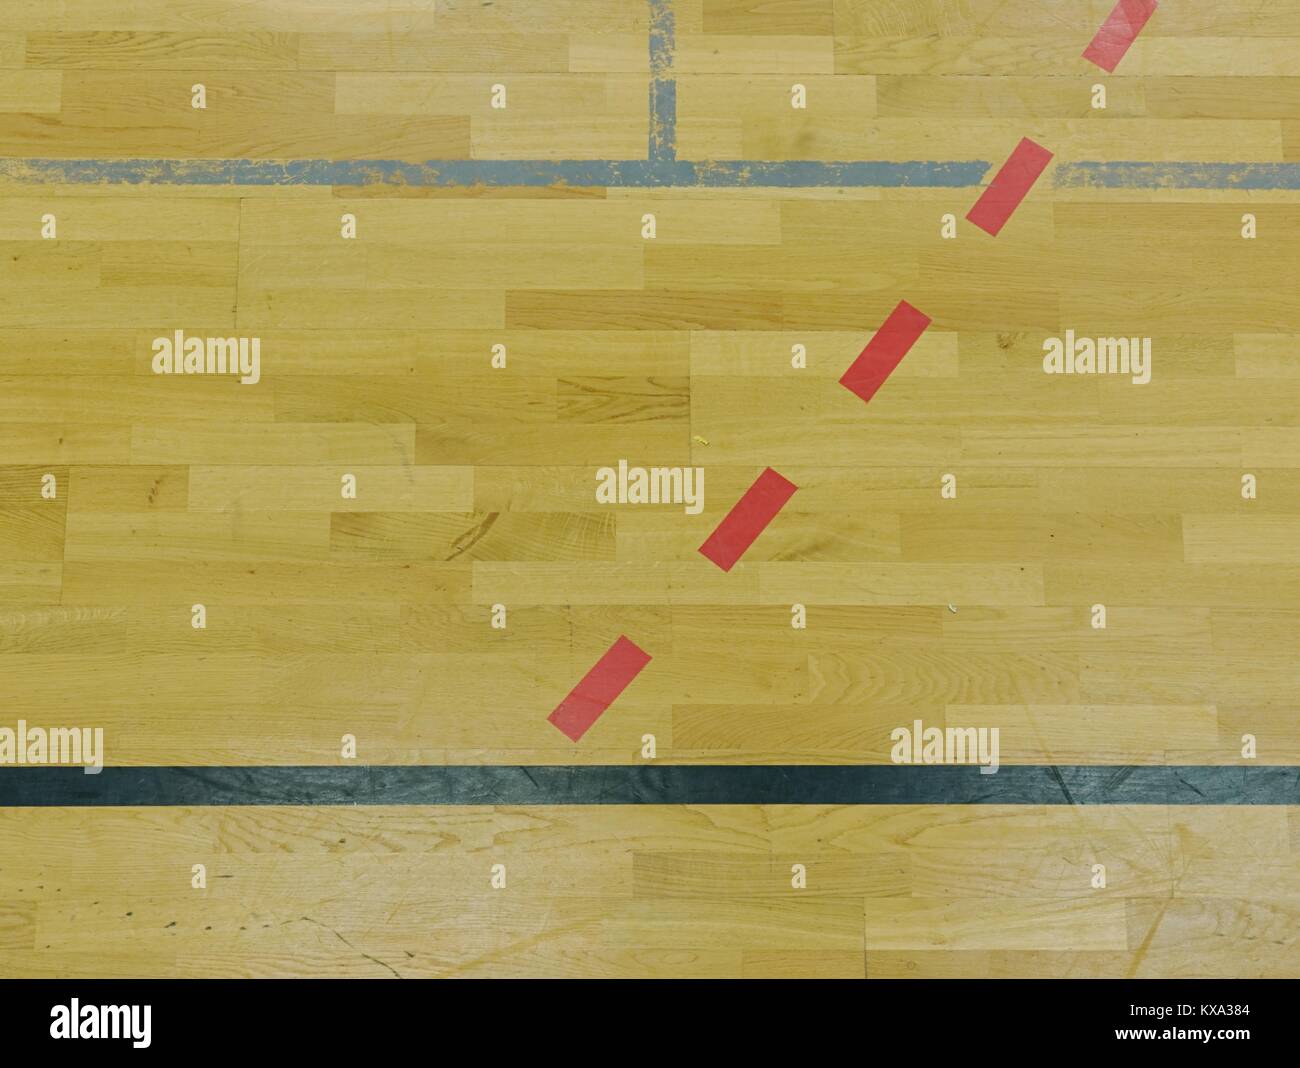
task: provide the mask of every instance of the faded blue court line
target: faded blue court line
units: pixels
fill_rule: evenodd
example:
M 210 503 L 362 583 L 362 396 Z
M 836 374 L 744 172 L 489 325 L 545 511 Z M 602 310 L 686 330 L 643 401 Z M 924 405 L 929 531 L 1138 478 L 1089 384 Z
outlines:
M 1061 188 L 1213 189 L 1272 190 L 1300 190 L 1300 163 L 1270 162 L 1245 163 L 1202 162 L 1078 161 L 1059 165 L 1055 173 L 1054 186 Z
M 29 184 L 261 186 L 367 186 L 472 188 L 549 187 L 559 188 L 654 187 L 769 188 L 976 188 L 993 166 L 987 161 L 770 161 L 736 160 L 694 161 L 665 158 L 643 160 L 437 160 L 420 163 L 395 160 L 94 159 L 0 158 L 0 179 Z M 1300 190 L 1300 163 L 1167 163 L 1078 161 L 1057 166 L 1053 185 L 1058 188 Z M 670 152 L 672 147 L 661 145 L 656 152 Z
M 0 159 L 0 179 L 31 183 L 272 186 L 547 187 L 966 187 L 978 185 L 990 166 L 986 161 L 850 161 L 522 160 L 462 160 L 416 163 L 393 160 L 324 160 Z
M 648 160 L 656 162 L 676 160 L 676 85 L 671 73 L 675 48 L 675 23 L 671 0 L 649 0 L 650 11 L 649 54 L 650 87 L 649 93 Z
M 79 767 L 6 768 L 0 775 L 0 808 L 74 806 L 377 805 L 866 805 L 899 804 L 1107 805 L 1300 805 L 1300 766 L 1003 766 L 995 775 L 983 776 L 975 766 L 848 766 L 628 765 L 606 766 L 419 766 L 111 767 L 89 776 Z

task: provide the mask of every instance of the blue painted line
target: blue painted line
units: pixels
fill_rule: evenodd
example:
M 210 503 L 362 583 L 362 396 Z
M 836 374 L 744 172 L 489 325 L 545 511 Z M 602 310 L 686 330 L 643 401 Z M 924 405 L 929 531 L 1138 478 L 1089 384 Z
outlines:
M 109 767 L 89 776 L 79 767 L 14 768 L 0 772 L 0 808 L 71 806 L 356 805 L 734 805 L 738 804 L 827 805 L 927 804 L 1078 805 L 1300 805 L 1300 766 L 1004 766 L 994 775 L 981 775 L 978 766 L 851 766 L 629 765 L 607 766 L 447 766 Z
M 161 159 L 0 159 L 0 180 L 31 183 L 78 184 L 284 186 L 539 187 L 909 187 L 977 187 L 991 166 L 987 161 L 865 161 L 843 162 L 797 161 L 577 160 L 454 160 L 417 163 L 393 160 L 331 160 Z
M 652 79 L 663 77 L 672 65 L 675 51 L 675 24 L 672 0 L 649 0 L 649 50 L 650 72 Z
M 671 80 L 655 80 L 650 83 L 649 150 L 649 159 L 656 162 L 676 160 L 676 82 Z
M 1053 184 L 1060 188 L 1221 189 L 1263 190 L 1268 189 L 1291 190 L 1300 189 L 1300 163 L 1265 162 L 1253 163 L 1104 161 L 1079 161 L 1061 164 L 1056 170 Z
M 677 155 L 676 136 L 676 84 L 671 75 L 675 46 L 675 26 L 672 0 L 649 0 L 650 14 L 649 46 L 649 69 L 650 73 L 648 159 L 657 162 L 675 160 Z
M 395 160 L 101 159 L 0 158 L 0 180 L 34 184 L 110 185 L 352 186 L 471 187 L 591 187 L 977 188 L 991 168 L 989 161 L 691 161 L 672 158 L 672 145 L 661 143 L 655 160 L 437 160 L 420 163 Z M 1058 165 L 1053 179 L 1056 188 L 1300 190 L 1300 163 L 1168 163 L 1080 161 Z

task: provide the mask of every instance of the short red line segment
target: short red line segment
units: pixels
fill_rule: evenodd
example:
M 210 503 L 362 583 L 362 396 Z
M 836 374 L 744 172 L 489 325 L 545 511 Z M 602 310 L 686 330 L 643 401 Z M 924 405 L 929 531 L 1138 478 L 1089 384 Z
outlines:
M 1112 74 L 1158 6 L 1156 0 L 1118 0 L 1118 2 L 1083 53 L 1083 57 Z
M 870 401 L 933 320 L 905 301 L 900 301 L 839 381 L 843 385 L 865 401 Z
M 579 741 L 595 722 L 653 658 L 624 636 L 620 636 L 551 714 L 547 719 L 574 742 Z
M 765 469 L 700 547 L 698 551 L 724 571 L 729 571 L 790 499 L 798 487 L 770 467 Z
M 1003 166 L 966 216 L 967 220 L 995 237 L 1022 201 L 1053 157 L 1052 152 L 1028 138 L 1022 138 Z

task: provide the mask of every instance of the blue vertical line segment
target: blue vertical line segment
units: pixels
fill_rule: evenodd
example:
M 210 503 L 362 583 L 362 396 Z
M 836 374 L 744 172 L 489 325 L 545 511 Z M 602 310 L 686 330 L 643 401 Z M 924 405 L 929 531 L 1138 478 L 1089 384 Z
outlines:
M 672 0 L 649 0 L 650 12 L 649 51 L 649 116 L 648 159 L 652 162 L 675 161 L 677 156 L 676 135 L 676 84 L 672 74 L 675 46 L 675 26 Z

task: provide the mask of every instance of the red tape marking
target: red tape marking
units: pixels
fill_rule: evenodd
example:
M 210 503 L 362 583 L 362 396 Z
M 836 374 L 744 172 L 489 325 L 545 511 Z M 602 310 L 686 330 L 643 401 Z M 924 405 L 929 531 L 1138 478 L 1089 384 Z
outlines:
M 865 401 L 869 401 L 901 361 L 931 322 L 931 318 L 904 301 L 900 301 L 839 381 L 843 385 Z
M 549 716 L 548 720 L 574 742 L 578 741 L 649 662 L 653 658 L 624 636 L 620 636 L 617 640 Z
M 1157 0 L 1119 0 L 1082 55 L 1109 73 L 1113 72 L 1156 9 Z
M 1031 188 L 1053 157 L 1053 153 L 1028 138 L 1023 138 L 967 215 L 966 219 L 995 237 Z
M 770 467 L 765 469 L 701 546 L 698 551 L 724 571 L 729 571 L 784 506 L 798 487 Z

